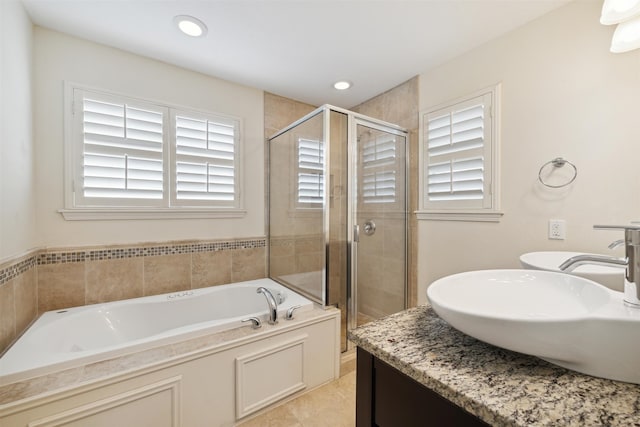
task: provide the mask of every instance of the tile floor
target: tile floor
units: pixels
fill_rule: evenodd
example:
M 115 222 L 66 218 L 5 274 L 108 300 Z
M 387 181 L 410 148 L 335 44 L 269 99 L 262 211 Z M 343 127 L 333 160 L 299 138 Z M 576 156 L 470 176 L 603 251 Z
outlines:
M 323 427 L 329 426 L 336 427 L 355 427 L 355 355 L 353 351 L 342 358 L 341 369 L 341 378 L 287 402 L 240 424 L 239 427 Z

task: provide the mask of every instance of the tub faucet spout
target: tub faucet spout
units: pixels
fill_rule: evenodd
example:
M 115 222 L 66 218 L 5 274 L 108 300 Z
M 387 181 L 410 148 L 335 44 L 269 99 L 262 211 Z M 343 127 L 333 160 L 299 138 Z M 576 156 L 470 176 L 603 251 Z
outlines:
M 267 288 L 263 287 L 259 287 L 257 290 L 257 293 L 262 293 L 265 297 L 267 301 L 269 308 L 269 313 L 268 324 L 274 324 L 278 323 L 277 314 L 277 304 L 276 300 L 271 292 Z

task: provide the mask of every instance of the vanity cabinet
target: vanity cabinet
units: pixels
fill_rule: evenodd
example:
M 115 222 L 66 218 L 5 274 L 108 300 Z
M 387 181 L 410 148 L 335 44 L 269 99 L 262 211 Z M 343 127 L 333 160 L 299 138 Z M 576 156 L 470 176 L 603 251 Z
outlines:
M 408 427 L 426 427 L 431 426 L 444 427 L 451 426 L 460 427 L 489 426 L 485 422 L 464 410 L 361 348 L 357 348 L 356 418 L 356 427 L 395 427 L 399 426 Z

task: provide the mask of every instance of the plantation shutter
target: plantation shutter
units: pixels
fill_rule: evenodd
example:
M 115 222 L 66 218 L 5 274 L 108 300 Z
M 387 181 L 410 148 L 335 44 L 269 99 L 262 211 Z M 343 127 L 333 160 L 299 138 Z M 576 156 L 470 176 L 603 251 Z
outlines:
M 485 208 L 489 199 L 490 186 L 488 170 L 491 161 L 490 148 L 488 144 L 491 128 L 490 123 L 491 95 L 488 94 L 448 108 L 425 115 L 424 137 L 425 151 L 425 205 L 433 207 L 446 207 Z
M 322 205 L 324 193 L 324 149 L 322 141 L 303 138 L 299 138 L 297 144 L 298 175 L 297 178 L 297 201 L 299 206 L 304 207 L 317 207 Z
M 372 140 L 363 143 L 362 160 L 362 201 L 365 203 L 392 203 L 396 201 L 396 174 L 397 168 L 396 145 L 396 138 L 392 135 L 381 135 Z
M 151 104 L 117 102 L 105 96 L 80 91 L 76 95 L 76 105 L 82 105 L 82 118 L 81 125 L 82 143 L 81 154 L 82 160 L 81 183 L 81 192 L 76 191 L 76 197 L 90 204 L 112 206 L 125 205 L 154 206 L 161 205 L 164 195 L 163 150 L 165 109 Z
M 237 205 L 238 196 L 237 175 L 239 124 L 236 120 L 212 117 L 202 117 L 194 114 L 182 113 L 175 113 L 175 171 L 173 175 L 175 179 L 175 203 L 181 205 L 209 205 L 233 207 Z

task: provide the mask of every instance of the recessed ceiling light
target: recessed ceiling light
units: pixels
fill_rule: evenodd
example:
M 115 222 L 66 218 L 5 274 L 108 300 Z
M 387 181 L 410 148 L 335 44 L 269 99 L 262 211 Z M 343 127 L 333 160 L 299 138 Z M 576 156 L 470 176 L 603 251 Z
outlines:
M 345 90 L 350 88 L 351 87 L 351 83 L 347 81 L 339 81 L 335 83 L 334 83 L 333 87 L 338 90 Z
M 183 33 L 192 37 L 202 37 L 206 35 L 207 31 L 207 26 L 201 21 L 191 16 L 185 15 L 179 15 L 174 17 L 174 22 Z

